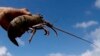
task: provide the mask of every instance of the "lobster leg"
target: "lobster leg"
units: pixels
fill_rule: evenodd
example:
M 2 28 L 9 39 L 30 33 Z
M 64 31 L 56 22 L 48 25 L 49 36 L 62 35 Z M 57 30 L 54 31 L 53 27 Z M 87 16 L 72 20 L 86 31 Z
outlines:
M 45 35 L 49 35 L 49 31 L 45 28 L 44 27 L 46 26 L 45 23 L 42 23 L 32 26 L 32 28 L 41 29 L 43 29 L 45 32 L 44 36 Z
M 39 23 L 39 24 L 33 26 L 30 28 L 38 28 L 36 29 L 41 28 L 45 26 L 43 23 Z
M 32 33 L 30 38 L 29 39 L 29 43 L 30 43 L 32 39 L 34 34 L 36 33 L 36 29 L 32 28 Z
M 54 26 L 53 25 L 46 21 L 44 21 L 44 25 L 48 26 L 50 28 L 55 32 L 56 36 L 58 36 L 58 34 L 54 28 Z
M 43 26 L 43 31 L 44 29 L 45 33 L 44 35 L 49 35 L 49 31 L 45 28 Z

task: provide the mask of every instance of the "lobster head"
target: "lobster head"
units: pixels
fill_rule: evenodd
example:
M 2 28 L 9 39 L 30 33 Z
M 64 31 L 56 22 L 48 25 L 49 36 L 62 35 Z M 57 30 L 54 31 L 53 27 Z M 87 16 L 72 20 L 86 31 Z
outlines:
M 37 30 L 41 29 L 45 31 L 45 35 L 49 35 L 49 31 L 45 28 L 47 27 L 51 28 L 56 34 L 57 36 L 57 34 L 56 30 L 55 30 L 53 25 L 45 20 L 44 20 L 42 15 L 38 14 L 34 14 L 36 15 L 25 15 L 19 16 L 15 18 L 10 22 L 8 30 L 8 36 L 11 42 L 17 46 L 19 46 L 17 41 L 16 40 L 17 37 L 21 37 L 26 31 L 31 30 L 32 32 L 31 31 L 32 35 L 30 39 L 31 40 L 36 31 Z

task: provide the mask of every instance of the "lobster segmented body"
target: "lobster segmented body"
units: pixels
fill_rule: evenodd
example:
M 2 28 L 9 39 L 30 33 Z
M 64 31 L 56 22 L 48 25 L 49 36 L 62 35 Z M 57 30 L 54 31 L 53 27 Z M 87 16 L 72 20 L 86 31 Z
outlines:
M 36 30 L 43 29 L 45 31 L 45 35 L 49 35 L 49 31 L 44 27 L 47 26 L 54 30 L 55 33 L 57 34 L 57 33 L 53 27 L 52 24 L 51 24 L 48 22 L 42 19 L 44 18 L 42 16 L 38 14 L 39 15 L 31 15 L 33 16 L 25 15 L 19 16 L 15 18 L 10 22 L 8 30 L 8 36 L 11 41 L 16 45 L 18 46 L 18 44 L 16 40 L 17 37 L 21 37 L 21 35 L 23 35 L 26 31 L 31 30 L 32 35 L 30 39 L 29 38 L 29 42 L 31 42 L 31 40 L 36 31 Z

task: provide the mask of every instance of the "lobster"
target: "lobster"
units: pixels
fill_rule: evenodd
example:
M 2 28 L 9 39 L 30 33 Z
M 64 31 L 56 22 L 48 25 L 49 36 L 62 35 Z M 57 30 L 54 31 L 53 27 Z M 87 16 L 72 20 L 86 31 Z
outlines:
M 21 37 L 26 31 L 31 30 L 32 35 L 31 36 L 29 39 L 29 42 L 31 42 L 32 38 L 36 31 L 36 30 L 40 30 L 40 29 L 44 30 L 45 34 L 45 35 L 49 35 L 49 32 L 46 28 L 46 26 L 52 29 L 56 34 L 57 36 L 57 33 L 55 29 L 54 30 L 53 25 L 43 19 L 43 16 L 39 14 L 35 14 L 33 15 L 22 15 L 14 18 L 10 23 L 8 29 L 8 36 L 11 41 L 16 45 L 19 46 L 16 40 L 17 37 Z
M 57 30 L 70 35 L 84 41 L 88 43 L 92 44 L 96 46 L 96 45 L 89 41 L 80 37 L 75 35 L 71 33 L 60 29 L 54 26 L 50 23 L 48 21 L 44 20 L 42 15 L 38 14 L 33 14 L 35 15 L 23 15 L 16 17 L 11 21 L 9 25 L 8 29 L 7 33 L 8 31 L 8 36 L 9 38 L 12 42 L 13 43 L 17 46 L 19 46 L 16 40 L 17 37 L 21 37 L 26 31 L 31 30 L 32 35 L 31 36 L 29 39 L 29 43 L 30 43 L 33 37 L 33 36 L 36 32 L 36 30 L 44 30 L 45 34 L 43 35 L 49 35 L 49 31 L 45 28 L 47 27 L 51 28 L 55 33 L 57 35 L 58 35 L 57 31 L 55 30 Z

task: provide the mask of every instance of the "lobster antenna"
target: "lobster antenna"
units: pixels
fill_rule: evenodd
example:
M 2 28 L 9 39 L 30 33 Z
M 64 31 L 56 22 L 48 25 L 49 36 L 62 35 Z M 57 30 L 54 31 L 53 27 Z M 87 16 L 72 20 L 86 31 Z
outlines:
M 62 33 L 68 34 L 78 39 L 82 40 L 95 46 L 96 47 L 100 48 L 100 47 L 89 41 L 80 37 L 75 35 L 71 33 L 58 28 L 53 26 L 53 28 L 54 28 L 59 31 L 64 32 Z

